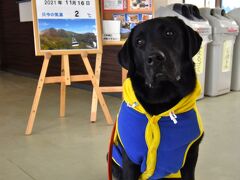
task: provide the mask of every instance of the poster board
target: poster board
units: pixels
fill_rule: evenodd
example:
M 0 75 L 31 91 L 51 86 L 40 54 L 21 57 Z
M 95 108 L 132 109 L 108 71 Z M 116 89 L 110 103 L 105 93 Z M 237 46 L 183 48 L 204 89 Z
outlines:
M 114 26 L 114 22 L 112 26 L 113 27 L 107 26 L 110 28 L 104 28 L 104 24 L 106 24 L 106 22 L 103 23 L 103 29 L 107 29 L 110 31 L 108 32 L 103 32 L 103 41 L 105 45 L 120 45 L 124 43 L 124 42 L 127 38 L 132 28 L 136 26 L 137 24 L 147 20 L 153 18 L 154 2 L 153 0 L 114 0 L 101 0 L 101 9 L 102 9 L 101 13 L 103 21 L 120 21 L 120 35 L 120 39 L 115 39 L 113 38 L 118 36 L 115 34 L 110 34 L 112 33 L 111 29 L 116 29 L 115 33 L 119 33 L 117 31 L 119 27 L 119 26 Z
M 52 84 L 59 83 L 61 84 L 60 91 L 60 117 L 65 117 L 66 91 L 66 86 L 71 85 L 72 82 L 91 81 L 93 86 L 93 92 L 91 116 L 94 115 L 94 118 L 89 118 L 92 122 L 96 122 L 96 109 L 95 107 L 99 101 L 108 124 L 112 124 L 112 118 L 99 85 L 102 56 L 102 35 L 100 25 L 99 0 L 32 0 L 33 24 L 34 32 L 35 54 L 39 56 L 44 56 L 43 63 L 29 118 L 25 134 L 31 135 L 38 107 L 44 84 Z M 71 75 L 69 60 L 69 55 L 73 55 L 71 54 L 79 55 L 87 71 L 87 74 Z M 51 57 L 55 55 L 61 55 L 61 76 L 46 76 L 47 71 Z M 96 54 L 95 74 L 93 71 L 88 58 L 88 54 Z
M 35 53 L 37 55 L 43 55 L 49 52 L 53 55 L 72 54 L 79 54 L 82 52 L 86 52 L 87 54 L 91 54 L 102 53 L 102 35 L 100 27 L 99 6 L 99 0 L 33 0 L 32 3 L 33 21 L 34 31 Z

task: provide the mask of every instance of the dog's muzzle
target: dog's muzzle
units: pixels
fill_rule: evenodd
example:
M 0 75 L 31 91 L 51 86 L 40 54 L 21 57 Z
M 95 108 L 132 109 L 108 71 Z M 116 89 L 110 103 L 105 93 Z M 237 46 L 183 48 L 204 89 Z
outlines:
M 154 88 L 157 84 L 155 84 L 159 81 L 178 81 L 181 79 L 181 75 L 178 73 L 174 74 L 176 73 L 169 74 L 170 72 L 170 70 L 166 68 L 167 61 L 167 57 L 163 51 L 157 50 L 159 51 L 152 52 L 148 57 L 146 63 L 146 70 L 145 85 L 150 88 Z
M 165 60 L 166 62 L 166 57 L 164 53 L 163 52 L 159 50 L 159 51 L 152 53 L 148 56 L 147 64 L 150 66 L 158 65 L 159 64 L 164 62 Z

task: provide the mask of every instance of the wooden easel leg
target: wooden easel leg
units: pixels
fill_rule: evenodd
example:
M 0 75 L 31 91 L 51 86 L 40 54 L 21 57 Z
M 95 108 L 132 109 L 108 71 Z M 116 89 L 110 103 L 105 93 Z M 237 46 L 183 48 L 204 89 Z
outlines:
M 97 96 L 94 88 L 93 90 L 92 99 L 91 114 L 90 121 L 92 122 L 96 122 L 97 116 L 97 111 L 98 101 Z M 98 87 L 99 86 L 100 80 L 101 67 L 102 59 L 102 54 L 98 53 L 96 56 L 95 71 L 95 76 L 97 83 Z
M 38 82 L 38 83 L 34 99 L 31 111 L 28 122 L 27 127 L 25 133 L 26 135 L 30 135 L 32 133 L 32 129 L 34 124 L 36 113 L 38 108 L 39 102 L 43 87 L 46 75 L 49 62 L 51 55 L 50 54 L 46 54 L 44 57 L 44 61 L 42 67 L 42 68 Z
M 67 55 L 63 55 L 64 72 L 65 82 L 66 85 L 71 85 L 70 71 L 69 62 L 69 56 Z
M 65 116 L 65 112 L 66 96 L 66 86 L 65 81 L 63 81 L 64 78 L 62 77 L 65 77 L 64 62 L 64 56 L 61 56 L 61 78 L 62 82 L 61 80 L 60 95 L 60 117 L 64 117 Z
M 92 83 L 93 87 L 94 88 L 100 104 L 102 108 L 104 115 L 108 124 L 113 124 L 112 118 L 110 114 L 109 110 L 107 106 L 101 91 L 99 87 L 96 79 L 90 64 L 88 59 L 87 54 L 81 54 L 84 64 L 89 75 Z
M 60 117 L 64 117 L 65 115 L 66 98 L 66 85 L 70 85 L 71 83 L 70 78 L 70 74 L 69 59 L 68 55 L 62 55 L 61 60 L 61 76 L 62 82 L 61 80 L 60 97 Z M 63 80 L 64 78 L 64 82 Z

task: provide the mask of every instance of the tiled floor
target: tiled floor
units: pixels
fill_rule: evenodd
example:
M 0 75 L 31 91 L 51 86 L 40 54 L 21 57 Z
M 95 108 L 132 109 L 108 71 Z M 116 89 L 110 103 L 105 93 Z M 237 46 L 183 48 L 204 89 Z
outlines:
M 106 124 L 102 112 L 99 107 L 98 119 L 96 124 L 89 123 L 91 93 L 87 91 L 74 88 L 68 88 L 67 99 L 67 113 L 65 118 L 58 118 L 59 108 L 59 85 L 46 85 L 43 92 L 32 135 L 27 137 L 24 134 L 35 91 L 37 80 L 19 76 L 3 72 L 0 72 L 0 180 L 107 180 L 106 161 L 106 155 L 111 127 Z M 206 132 L 204 140 L 201 145 L 199 158 L 196 175 L 196 180 L 240 180 L 240 162 L 240 92 L 233 92 L 226 95 L 214 98 L 205 98 L 198 102 L 200 111 L 203 119 Z M 121 102 L 120 98 L 105 96 L 111 111 L 112 115 L 116 115 L 119 106 Z

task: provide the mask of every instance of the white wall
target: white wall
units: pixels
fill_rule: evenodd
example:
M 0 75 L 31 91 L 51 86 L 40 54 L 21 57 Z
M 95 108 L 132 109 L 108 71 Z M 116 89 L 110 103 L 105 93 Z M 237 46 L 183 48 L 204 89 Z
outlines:
M 181 3 L 184 1 L 182 0 L 154 0 L 154 3 L 155 7 L 164 6 L 168 5 L 169 4 L 177 3 Z
M 168 4 L 181 3 L 184 1 L 182 0 L 168 0 Z
M 185 0 L 185 4 L 193 4 L 200 8 L 203 7 L 204 7 L 204 0 L 196 0 L 198 1 L 194 0 Z
M 185 3 L 188 4 L 194 4 L 195 5 L 199 8 L 203 7 L 207 7 L 214 8 L 215 6 L 215 0 L 185 0 Z
M 175 3 L 181 3 L 184 1 L 182 0 L 154 0 L 154 8 L 155 10 L 159 8 L 160 6 L 164 6 Z
M 206 7 L 213 8 L 215 8 L 215 0 L 206 0 Z
M 215 6 L 215 0 L 185 0 L 185 3 L 188 4 L 193 4 L 199 7 L 200 8 L 205 6 L 207 7 L 214 8 Z M 182 0 L 154 0 L 155 8 L 159 7 L 160 6 L 165 6 L 169 4 L 177 3 L 181 3 L 184 1 Z

